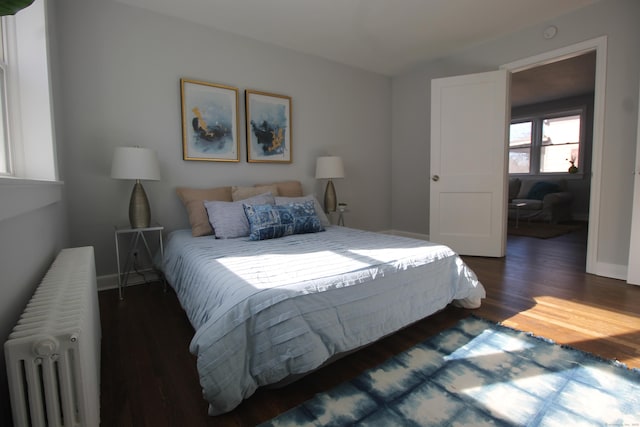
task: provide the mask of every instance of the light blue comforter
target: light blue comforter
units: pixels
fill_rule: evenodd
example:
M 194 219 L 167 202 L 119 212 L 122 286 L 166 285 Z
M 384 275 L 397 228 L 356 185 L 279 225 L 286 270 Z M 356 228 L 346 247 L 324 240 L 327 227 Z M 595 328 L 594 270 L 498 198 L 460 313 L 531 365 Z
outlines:
M 253 241 L 243 238 L 222 240 L 211 237 L 192 237 L 190 230 L 174 231 L 167 239 L 163 267 L 166 278 L 174 289 L 195 331 L 189 350 L 197 356 L 197 365 L 204 396 L 210 404 L 208 413 L 215 415 L 230 411 L 261 386 L 276 383 L 292 375 L 306 373 L 318 367 L 332 356 L 370 343 L 441 309 L 454 300 L 469 308 L 478 307 L 486 292 L 475 275 L 450 248 L 424 241 L 333 226 L 320 233 L 295 235 L 273 240 Z

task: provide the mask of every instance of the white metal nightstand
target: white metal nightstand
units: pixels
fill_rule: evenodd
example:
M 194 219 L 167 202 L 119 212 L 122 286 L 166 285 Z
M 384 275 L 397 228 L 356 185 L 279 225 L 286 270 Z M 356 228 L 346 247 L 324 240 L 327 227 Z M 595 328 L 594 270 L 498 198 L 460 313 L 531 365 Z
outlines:
M 339 215 L 337 225 L 341 226 L 345 226 L 344 219 L 344 215 L 347 211 L 348 212 L 346 203 L 339 203 L 338 205 L 338 209 Z
M 125 226 L 115 226 L 115 242 L 117 262 L 118 272 L 118 278 L 119 298 L 123 300 L 123 288 L 127 285 L 128 279 L 135 262 L 134 256 L 138 251 L 138 246 L 142 241 L 147 254 L 153 265 L 153 256 L 144 233 L 150 233 L 157 232 L 161 259 L 163 259 L 163 240 L 162 235 L 164 228 L 163 226 L 156 224 L 151 226 L 142 228 L 133 228 L 129 225 Z M 120 245 L 119 237 L 125 234 L 132 234 L 128 250 L 123 268 L 121 270 L 121 260 L 119 247 Z M 158 273 L 162 276 L 161 272 Z

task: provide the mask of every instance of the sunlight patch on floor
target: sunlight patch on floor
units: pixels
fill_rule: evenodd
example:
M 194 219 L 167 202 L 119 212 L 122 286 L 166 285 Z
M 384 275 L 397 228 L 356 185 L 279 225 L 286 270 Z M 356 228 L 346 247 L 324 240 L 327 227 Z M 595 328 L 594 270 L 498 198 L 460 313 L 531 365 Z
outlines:
M 547 314 L 545 315 L 546 321 L 566 327 L 567 320 L 571 319 L 571 321 L 579 324 L 575 324 L 569 327 L 572 329 L 594 337 L 612 337 L 618 335 L 633 333 L 640 331 L 640 316 L 616 311 L 607 310 L 582 303 L 550 296 L 533 297 L 537 305 L 525 313 L 530 314 L 541 311 L 557 313 L 552 318 Z M 603 325 L 600 319 L 607 318 L 607 329 L 603 329 Z M 575 322 L 576 319 L 580 321 Z
M 507 326 L 541 335 L 567 345 L 576 345 L 590 341 L 606 341 L 632 349 L 640 331 L 640 315 L 634 315 L 633 313 L 610 310 L 583 303 L 551 296 L 539 296 L 534 298 L 535 304 L 529 309 L 521 312 L 502 322 Z M 568 330 L 583 337 L 569 341 L 560 339 Z M 621 354 L 615 354 L 614 358 L 625 363 L 635 359 Z M 543 331 L 532 330 L 532 325 L 540 323 L 544 324 L 549 327 Z M 558 335 L 549 334 L 549 329 L 557 328 Z M 610 354 L 605 358 L 612 358 Z M 601 321 L 606 318 L 606 322 Z

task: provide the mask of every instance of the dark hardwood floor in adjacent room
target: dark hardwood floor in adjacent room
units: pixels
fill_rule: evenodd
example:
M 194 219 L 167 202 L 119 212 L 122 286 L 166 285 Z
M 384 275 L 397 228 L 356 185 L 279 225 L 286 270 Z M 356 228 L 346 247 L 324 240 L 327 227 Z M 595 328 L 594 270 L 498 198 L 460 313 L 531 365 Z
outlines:
M 452 325 L 472 312 L 451 307 L 341 360 L 282 389 L 260 389 L 231 413 L 210 418 L 199 386 L 195 359 L 187 350 L 193 331 L 172 290 L 163 293 L 161 284 L 127 287 L 124 301 L 118 301 L 117 290 L 103 291 L 99 295 L 103 335 L 102 340 L 101 420 L 102 426 L 252 426 L 269 419 L 311 397 L 344 381 Z M 525 237 L 509 236 L 508 255 L 502 259 L 464 257 L 487 289 L 487 298 L 480 309 L 473 311 L 478 316 L 555 340 L 607 358 L 616 358 L 631 367 L 640 368 L 640 287 L 628 285 L 621 281 L 585 274 L 586 230 L 546 240 Z

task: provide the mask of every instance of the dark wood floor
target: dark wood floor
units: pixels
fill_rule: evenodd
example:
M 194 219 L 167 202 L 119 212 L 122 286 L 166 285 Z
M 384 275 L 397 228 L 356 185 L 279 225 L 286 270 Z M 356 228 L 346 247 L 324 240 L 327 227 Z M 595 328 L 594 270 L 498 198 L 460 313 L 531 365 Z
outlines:
M 271 418 L 321 392 L 355 376 L 436 333 L 449 327 L 470 314 L 467 310 L 451 307 L 341 360 L 282 389 L 261 389 L 230 413 L 216 417 L 207 416 L 207 405 L 201 394 L 194 357 L 187 351 L 193 331 L 173 292 L 164 292 L 158 283 L 127 288 L 124 301 L 118 301 L 116 290 L 99 293 L 103 335 L 102 343 L 101 418 L 103 426 L 252 426 Z M 621 281 L 585 274 L 586 230 L 547 240 L 510 236 L 507 257 L 501 259 L 465 257 L 465 261 L 473 268 L 486 288 L 488 296 L 481 308 L 474 311 L 476 315 L 567 344 L 605 357 L 618 359 L 631 367 L 640 368 L 640 287 L 628 285 Z

